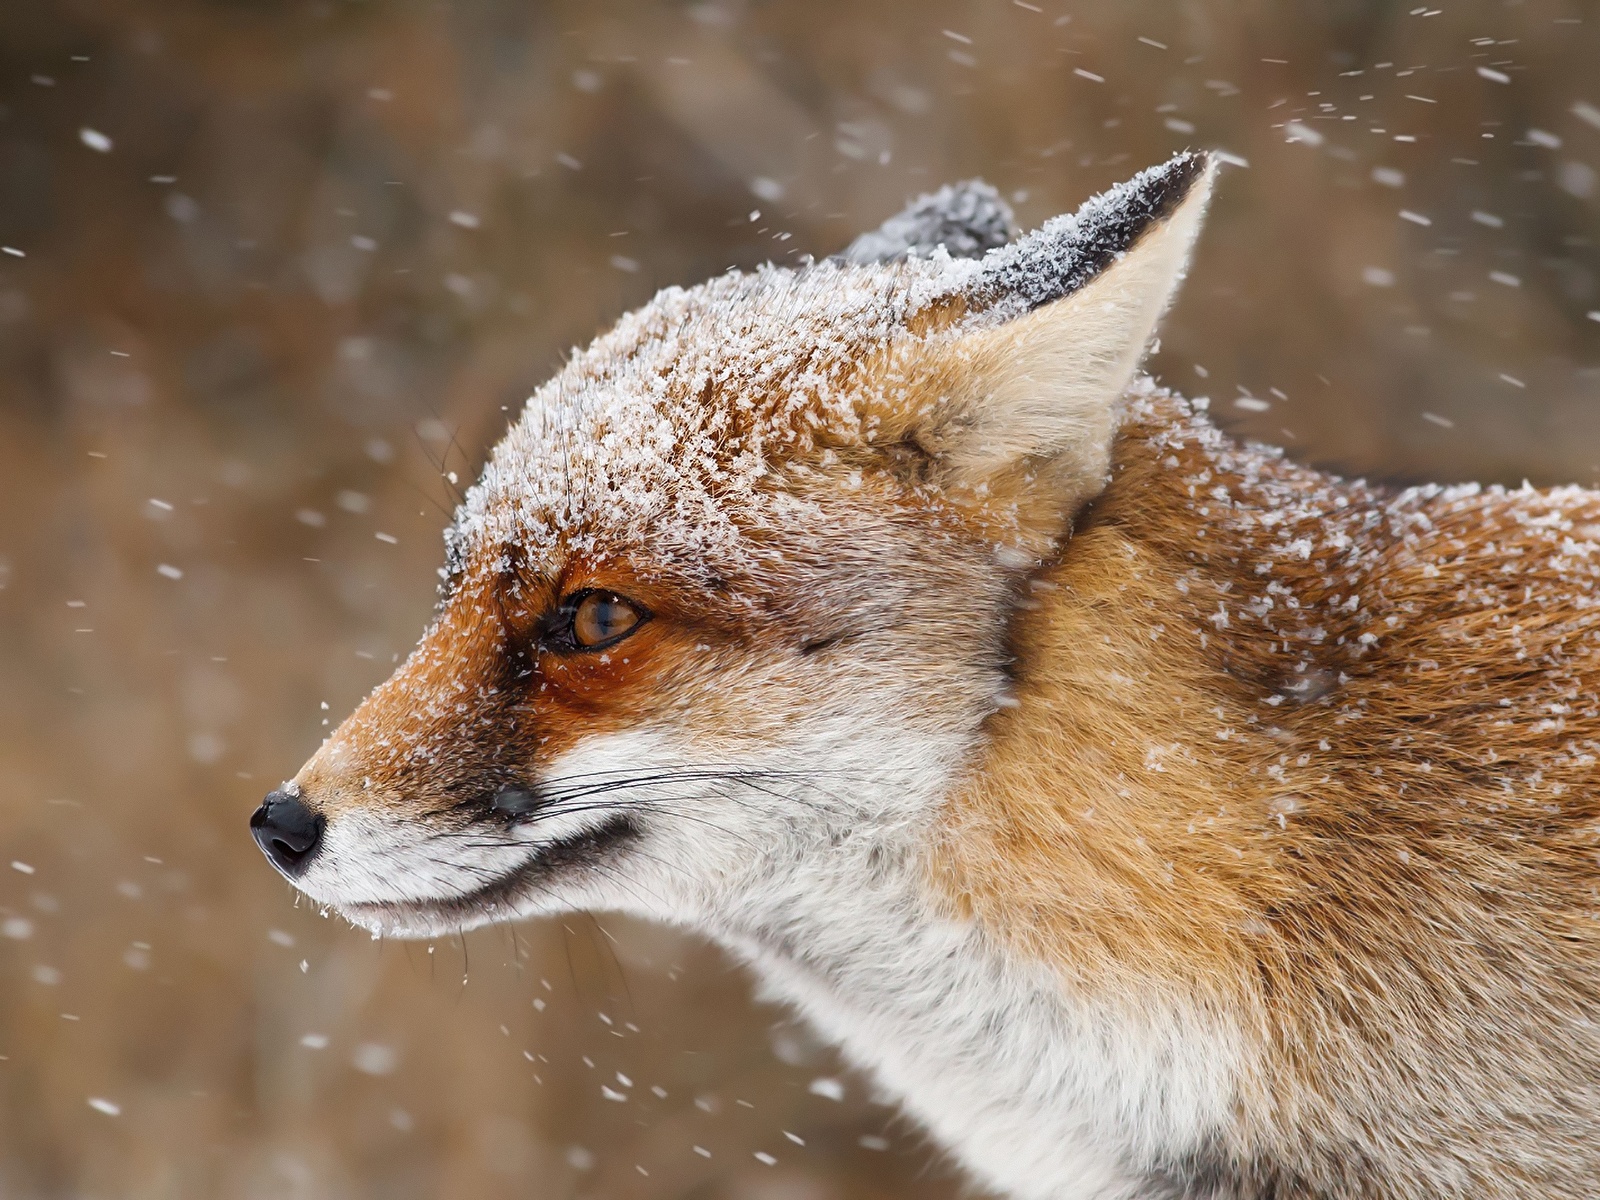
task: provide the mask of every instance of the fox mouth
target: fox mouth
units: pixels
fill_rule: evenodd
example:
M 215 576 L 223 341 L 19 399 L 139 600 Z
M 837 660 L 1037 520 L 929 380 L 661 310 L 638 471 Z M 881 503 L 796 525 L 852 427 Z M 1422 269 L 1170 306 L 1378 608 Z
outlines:
M 630 817 L 619 814 L 592 828 L 539 846 L 529 859 L 509 871 L 459 895 L 437 898 L 342 903 L 335 906 L 346 918 L 376 934 L 406 938 L 421 938 L 453 934 L 487 923 L 529 915 L 557 885 L 578 880 L 617 855 L 640 836 L 640 829 Z

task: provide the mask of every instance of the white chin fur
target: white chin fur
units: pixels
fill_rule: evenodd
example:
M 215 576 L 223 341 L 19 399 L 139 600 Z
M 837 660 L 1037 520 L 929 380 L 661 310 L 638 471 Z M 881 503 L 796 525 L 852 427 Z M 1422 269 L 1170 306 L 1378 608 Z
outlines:
M 338 813 L 327 823 L 322 850 L 296 885 L 314 900 L 337 909 L 363 927 L 390 934 L 422 937 L 501 920 L 580 907 L 618 909 L 673 922 L 704 924 L 768 872 L 828 851 L 839 837 L 909 821 L 956 766 L 950 751 L 901 730 L 898 737 L 881 723 L 865 738 L 859 721 L 821 720 L 797 732 L 796 742 L 764 763 L 711 762 L 706 749 L 657 730 L 593 736 L 551 764 L 539 782 L 547 803 L 531 820 L 508 827 L 483 821 L 465 830 L 429 826 L 379 809 Z M 575 840 L 613 825 L 625 816 L 636 833 L 633 841 L 574 849 Z M 800 764 L 830 762 L 822 775 Z
M 530 848 L 504 837 L 500 831 L 489 829 L 467 833 L 437 830 L 362 809 L 339 814 L 326 825 L 320 850 L 296 885 L 315 901 L 342 909 L 363 905 L 421 903 L 458 898 L 481 888 L 485 883 L 521 868 L 531 858 Z
M 685 767 L 665 751 L 662 738 L 642 732 L 593 738 L 551 765 L 540 784 L 551 796 L 549 804 L 527 820 L 511 825 L 485 821 L 463 828 L 423 822 L 378 808 L 338 812 L 326 825 L 321 850 L 295 885 L 315 902 L 336 909 L 362 927 L 390 936 L 434 936 L 497 921 L 581 907 L 623 907 L 665 916 L 658 905 L 638 902 L 650 885 L 643 879 L 617 879 L 604 862 L 626 848 L 597 846 L 592 854 L 580 844 L 585 835 L 598 835 L 623 815 L 640 827 L 692 801 L 706 786 L 703 778 L 680 779 Z M 667 783 L 634 782 L 662 771 L 676 774 Z M 680 862 L 669 874 L 686 872 L 690 862 Z

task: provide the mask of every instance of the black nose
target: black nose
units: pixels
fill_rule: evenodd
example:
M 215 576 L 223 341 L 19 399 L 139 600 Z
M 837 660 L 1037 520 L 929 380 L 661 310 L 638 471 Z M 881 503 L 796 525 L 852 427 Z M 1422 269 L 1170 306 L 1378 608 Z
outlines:
M 274 791 L 267 794 L 261 806 L 253 813 L 250 823 L 254 838 L 272 863 L 285 875 L 292 879 L 301 875 L 309 866 L 319 847 L 325 823 L 324 818 L 310 809 L 296 796 L 284 791 Z

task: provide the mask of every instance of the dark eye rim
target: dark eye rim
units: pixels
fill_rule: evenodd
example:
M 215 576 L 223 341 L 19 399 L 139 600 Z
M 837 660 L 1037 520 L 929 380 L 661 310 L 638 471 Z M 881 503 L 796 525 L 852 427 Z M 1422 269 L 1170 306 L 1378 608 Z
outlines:
M 564 655 L 587 654 L 605 651 L 637 633 L 653 616 L 652 612 L 641 603 L 609 588 L 593 587 L 578 590 L 564 597 L 559 605 L 544 623 L 539 639 L 541 648 Z M 592 596 L 608 597 L 627 606 L 638 615 L 638 620 L 626 630 L 601 642 L 588 645 L 578 642 L 575 633 L 576 614 L 583 603 Z

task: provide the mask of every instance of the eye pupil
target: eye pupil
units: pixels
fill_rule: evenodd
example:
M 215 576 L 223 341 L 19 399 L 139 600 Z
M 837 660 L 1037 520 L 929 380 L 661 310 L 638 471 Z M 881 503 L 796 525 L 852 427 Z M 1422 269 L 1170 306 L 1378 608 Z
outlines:
M 583 597 L 573 614 L 572 631 L 574 641 L 582 648 L 594 648 L 618 639 L 630 632 L 642 621 L 642 615 L 638 609 L 627 601 L 611 593 L 595 592 Z

